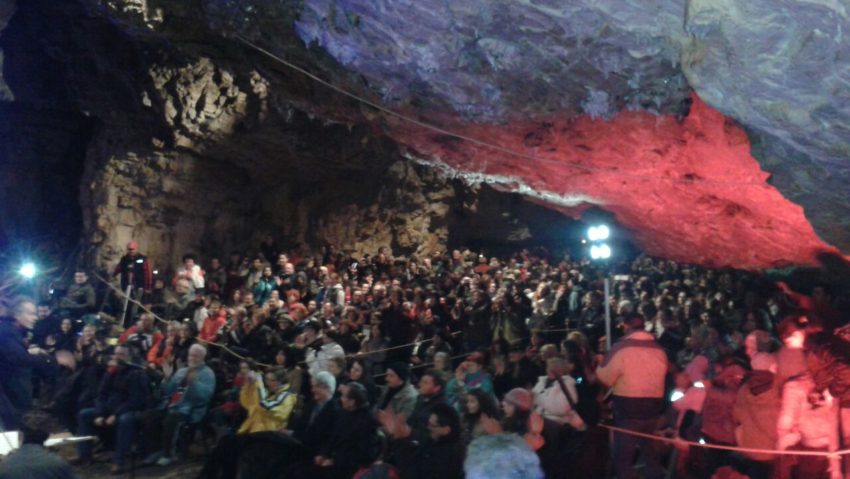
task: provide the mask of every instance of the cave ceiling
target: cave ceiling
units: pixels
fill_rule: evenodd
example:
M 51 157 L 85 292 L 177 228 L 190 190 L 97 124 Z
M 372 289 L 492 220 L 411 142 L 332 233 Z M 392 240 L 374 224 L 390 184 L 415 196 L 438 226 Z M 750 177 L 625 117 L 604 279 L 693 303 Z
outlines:
M 135 105 L 121 110 L 151 125 L 147 133 L 159 142 L 205 154 L 234 156 L 248 144 L 263 144 L 260 151 L 285 151 L 296 157 L 300 134 L 286 125 L 294 110 L 356 133 L 354 142 L 379 137 L 393 140 L 405 157 L 467 181 L 489 183 L 576 217 L 592 205 L 611 212 L 644 251 L 665 257 L 710 265 L 755 268 L 814 262 L 820 253 L 850 252 L 850 49 L 848 3 L 834 0 L 573 0 L 469 0 L 454 2 L 427 0 L 191 0 L 77 0 L 88 22 L 106 22 L 134 47 L 133 60 L 122 67 L 137 70 L 114 79 Z M 158 68 L 193 68 L 197 76 L 209 75 L 220 88 L 222 75 L 233 75 L 232 93 L 215 93 L 220 100 L 203 111 L 223 113 L 212 128 L 182 114 L 167 98 L 180 95 L 180 83 L 153 72 Z M 392 115 L 333 90 L 252 47 L 249 42 L 345 91 L 400 115 Z M 115 103 L 98 92 L 78 93 L 79 103 L 105 116 Z M 86 55 L 97 46 L 81 44 L 73 54 Z M 201 103 L 211 95 L 191 99 Z

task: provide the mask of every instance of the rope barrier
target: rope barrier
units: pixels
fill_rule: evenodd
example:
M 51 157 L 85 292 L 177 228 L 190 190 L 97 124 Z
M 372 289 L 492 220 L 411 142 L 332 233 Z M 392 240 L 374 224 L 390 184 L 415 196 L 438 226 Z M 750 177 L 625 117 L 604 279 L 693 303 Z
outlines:
M 169 324 L 169 321 L 159 316 L 140 302 L 128 296 L 116 286 L 95 272 L 92 275 L 105 284 L 117 294 L 120 298 L 125 299 L 139 307 L 150 315 L 156 320 L 165 324 Z M 267 364 L 254 361 L 254 359 L 243 356 L 237 353 L 225 345 L 218 343 L 201 339 L 196 337 L 195 340 L 206 345 L 218 347 L 235 357 L 241 360 L 252 360 L 256 365 L 267 368 L 272 368 L 276 366 Z
M 690 441 L 679 438 L 673 438 L 644 433 L 600 423 L 598 426 L 612 431 L 649 439 L 679 446 L 689 446 L 738 452 L 761 454 L 783 455 L 816 456 L 832 458 L 850 454 L 850 449 L 841 450 L 829 452 L 811 451 L 775 450 L 768 449 L 748 448 L 705 443 Z
M 169 321 L 159 316 L 140 302 L 128 296 L 116 286 L 95 272 L 93 272 L 93 276 L 105 284 L 118 295 L 119 298 L 125 299 L 136 305 L 149 314 L 157 321 L 167 324 Z M 347 359 L 354 358 L 364 358 L 370 355 L 398 349 L 406 348 L 433 341 L 433 338 L 424 340 L 412 342 L 400 345 L 384 348 L 378 350 L 348 354 L 342 357 Z M 255 361 L 253 358 L 247 357 L 239 354 L 223 344 L 211 341 L 206 341 L 196 337 L 197 341 L 209 346 L 214 346 L 220 348 L 229 354 L 240 360 L 249 360 L 254 362 L 258 366 L 266 368 L 273 368 L 277 366 Z M 450 358 L 452 360 L 467 356 L 470 352 Z M 459 330 L 450 335 L 455 336 L 462 333 Z M 297 363 L 300 365 L 307 365 L 307 360 Z M 420 368 L 426 365 L 415 365 L 414 368 Z M 373 376 L 380 378 L 383 374 Z M 432 365 L 435 363 L 429 363 L 428 365 Z
M 634 174 L 612 169 L 597 168 L 574 162 L 548 159 L 524 153 L 458 133 L 414 118 L 395 111 L 337 86 L 259 46 L 238 34 L 234 37 L 247 46 L 291 69 L 296 71 L 321 84 L 339 93 L 391 116 L 442 135 L 448 136 L 511 156 L 532 161 L 570 167 L 581 171 L 605 174 L 643 180 L 658 180 L 684 184 L 700 183 L 731 186 L 767 187 L 767 184 L 751 182 L 742 182 L 706 179 L 698 177 L 689 179 L 659 176 Z

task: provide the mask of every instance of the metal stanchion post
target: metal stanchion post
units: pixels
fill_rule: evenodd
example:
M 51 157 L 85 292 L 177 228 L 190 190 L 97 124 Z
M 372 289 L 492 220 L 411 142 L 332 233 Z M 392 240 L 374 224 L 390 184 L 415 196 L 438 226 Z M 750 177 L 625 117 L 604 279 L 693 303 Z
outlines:
M 612 346 L 611 327 L 610 302 L 610 282 L 607 273 L 604 280 L 605 322 L 606 346 L 606 350 L 610 351 Z

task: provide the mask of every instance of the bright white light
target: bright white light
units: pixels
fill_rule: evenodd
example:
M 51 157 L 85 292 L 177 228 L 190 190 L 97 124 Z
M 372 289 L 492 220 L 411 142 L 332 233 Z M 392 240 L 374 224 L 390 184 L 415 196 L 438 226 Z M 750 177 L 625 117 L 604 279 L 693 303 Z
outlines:
M 607 239 L 610 235 L 610 231 L 607 225 L 601 225 L 596 228 L 597 239 L 599 240 L 603 240 Z
M 600 258 L 603 259 L 607 259 L 611 257 L 612 253 L 611 249 L 607 244 L 603 244 L 599 246 L 599 250 Z
M 25 262 L 18 271 L 20 275 L 27 279 L 33 279 L 36 274 L 36 267 L 34 263 L 30 262 Z
M 675 390 L 671 395 L 671 402 L 674 402 L 679 400 L 683 398 L 684 397 L 684 393 L 678 390 Z
M 591 258 L 595 260 L 600 258 L 600 250 L 599 246 L 595 245 L 593 245 L 590 250 L 590 252 Z
M 607 225 L 591 226 L 587 232 L 587 236 L 590 241 L 601 241 L 607 239 L 610 235 L 610 230 Z
M 692 385 L 696 388 L 704 388 L 705 386 L 703 382 L 701 381 L 697 381 Z
M 700 438 L 699 440 L 699 444 L 706 444 L 706 442 L 704 438 Z

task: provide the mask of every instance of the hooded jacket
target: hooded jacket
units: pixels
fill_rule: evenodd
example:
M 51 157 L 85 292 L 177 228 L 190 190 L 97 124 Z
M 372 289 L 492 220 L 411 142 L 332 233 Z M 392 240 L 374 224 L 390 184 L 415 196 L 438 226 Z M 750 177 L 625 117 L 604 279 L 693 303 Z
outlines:
M 775 374 L 769 371 L 753 371 L 748 380 L 738 391 L 733 413 L 736 425 L 735 435 L 737 445 L 742 447 L 760 449 L 772 449 L 776 446 L 777 434 L 776 427 L 781 405 L 780 388 L 776 385 Z M 769 454 L 745 453 L 749 458 L 758 461 L 771 461 L 774 457 Z

